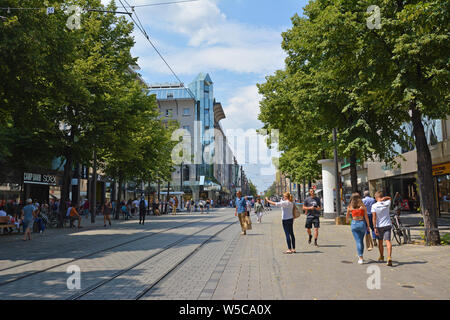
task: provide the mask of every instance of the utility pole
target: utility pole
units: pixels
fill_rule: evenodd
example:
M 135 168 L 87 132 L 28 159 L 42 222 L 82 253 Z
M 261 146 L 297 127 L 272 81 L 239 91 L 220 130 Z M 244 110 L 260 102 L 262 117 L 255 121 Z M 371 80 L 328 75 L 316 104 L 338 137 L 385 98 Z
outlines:
M 335 127 L 333 130 L 334 154 L 335 170 L 336 183 L 336 187 L 335 185 L 336 190 L 335 195 L 336 193 L 336 206 L 337 216 L 338 218 L 341 214 L 341 207 L 339 181 L 340 183 L 339 170 L 338 160 L 337 143 L 337 131 Z
M 94 159 L 93 164 L 93 172 L 91 188 L 91 197 L 92 201 L 90 202 L 91 216 L 91 223 L 95 223 L 96 207 L 96 194 L 97 174 L 97 154 L 95 150 L 93 155 Z
M 182 194 L 183 190 L 183 162 L 181 162 L 180 175 L 180 208 L 183 208 L 183 198 Z

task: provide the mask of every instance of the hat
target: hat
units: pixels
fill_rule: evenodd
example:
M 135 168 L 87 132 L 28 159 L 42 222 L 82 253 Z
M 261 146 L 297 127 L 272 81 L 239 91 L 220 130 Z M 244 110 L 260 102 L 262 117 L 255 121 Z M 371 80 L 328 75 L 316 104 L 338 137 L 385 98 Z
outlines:
M 28 199 L 27 200 L 27 204 L 30 204 L 34 201 L 30 198 Z

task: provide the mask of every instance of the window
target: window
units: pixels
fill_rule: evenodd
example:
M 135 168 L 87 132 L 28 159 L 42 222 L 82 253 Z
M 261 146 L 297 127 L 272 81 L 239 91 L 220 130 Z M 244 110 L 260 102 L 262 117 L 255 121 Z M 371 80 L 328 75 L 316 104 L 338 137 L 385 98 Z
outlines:
M 190 109 L 188 108 L 184 108 L 183 111 L 183 115 L 185 116 L 189 116 L 190 114 Z
M 173 99 L 173 93 L 169 92 L 168 94 L 167 92 L 167 99 Z
M 183 129 L 189 131 L 190 130 L 190 126 L 186 125 L 187 126 L 183 126 Z
M 166 111 L 166 115 L 167 117 L 172 116 L 173 112 L 172 109 L 167 109 Z

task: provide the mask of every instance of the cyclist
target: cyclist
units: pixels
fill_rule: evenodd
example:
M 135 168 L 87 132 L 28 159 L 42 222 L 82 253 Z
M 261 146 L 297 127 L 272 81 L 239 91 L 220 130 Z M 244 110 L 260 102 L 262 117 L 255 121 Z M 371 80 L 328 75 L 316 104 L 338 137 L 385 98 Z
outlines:
M 375 227 L 375 232 L 377 236 L 378 240 L 378 244 L 380 255 L 378 261 L 384 261 L 383 244 L 383 240 L 386 241 L 386 245 L 388 253 L 387 266 L 392 266 L 392 252 L 391 233 L 392 225 L 390 217 L 390 213 L 391 197 L 383 197 L 383 193 L 379 191 L 375 193 L 376 203 L 372 205 L 373 223 Z

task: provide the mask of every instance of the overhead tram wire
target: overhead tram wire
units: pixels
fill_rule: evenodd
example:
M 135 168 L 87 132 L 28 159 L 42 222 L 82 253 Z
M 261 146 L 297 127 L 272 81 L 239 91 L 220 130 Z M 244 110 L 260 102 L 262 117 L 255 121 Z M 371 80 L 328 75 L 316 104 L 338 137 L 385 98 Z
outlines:
M 164 5 L 168 5 L 181 3 L 192 2 L 196 2 L 200 0 L 184 0 L 182 1 L 178 1 L 164 2 L 148 4 L 138 5 L 132 6 L 128 4 L 128 8 L 141 7 L 157 6 Z M 0 10 L 7 10 L 9 14 L 11 10 L 45 10 L 46 8 L 47 7 L 38 8 L 28 7 L 30 8 L 22 7 L 13 8 L 15 7 L 0 7 Z M 87 11 L 102 12 L 111 12 L 98 9 L 86 9 Z M 120 13 L 125 14 L 124 12 L 112 12 L 115 13 Z
M 128 7 L 131 8 L 136 7 L 134 8 L 141 7 L 145 7 L 161 5 L 176 4 L 181 3 L 192 2 L 196 2 L 200 0 L 185 0 L 183 1 L 178 1 L 166 2 L 158 3 L 148 4 L 140 5 L 130 6 L 127 2 Z
M 183 83 L 163 56 L 150 39 L 145 29 L 140 21 L 140 20 L 133 6 L 130 6 L 128 2 L 124 0 L 127 5 L 131 8 L 133 12 L 132 13 L 128 13 L 128 11 L 122 1 L 123 0 L 119 0 L 119 1 L 124 9 L 125 10 L 141 32 L 151 45 L 166 65 L 177 80 L 193 99 L 196 100 L 195 96 L 194 96 L 190 90 L 183 85 Z M 133 14 L 134 14 L 139 21 L 139 23 L 133 18 Z M 189 1 L 185 1 L 183 2 L 187 2 Z

